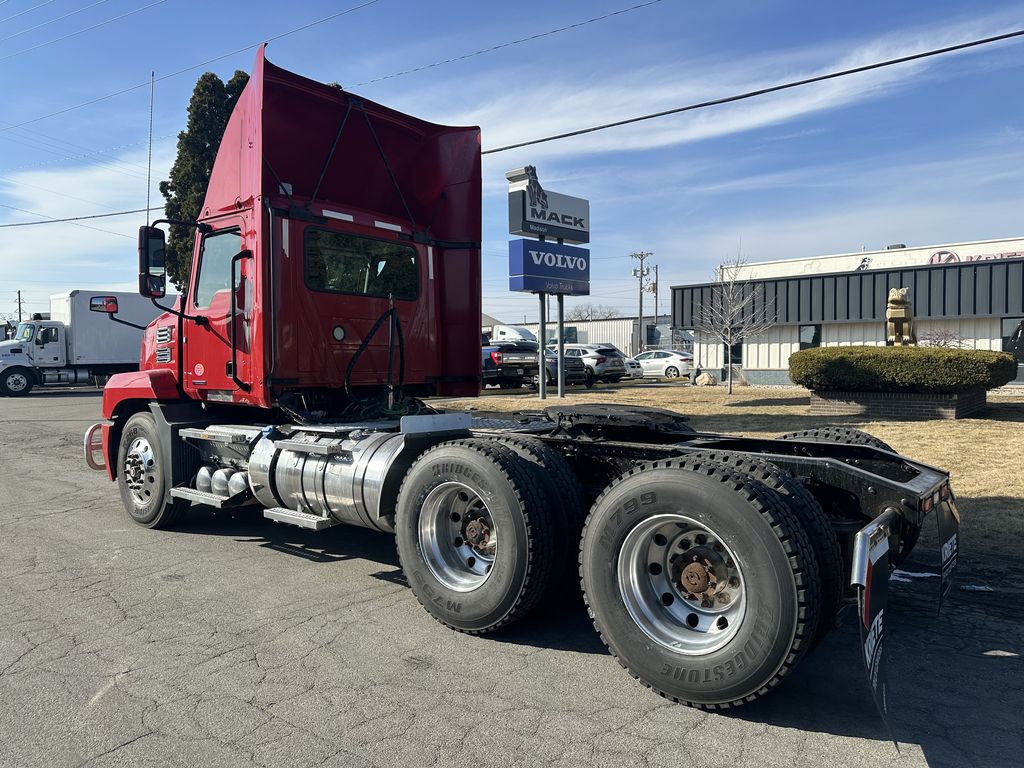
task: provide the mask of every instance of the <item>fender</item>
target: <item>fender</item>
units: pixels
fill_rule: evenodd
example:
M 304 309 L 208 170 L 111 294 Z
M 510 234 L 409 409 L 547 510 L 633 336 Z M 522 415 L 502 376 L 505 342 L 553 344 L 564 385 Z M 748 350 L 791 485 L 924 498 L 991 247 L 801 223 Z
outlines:
M 110 378 L 104 389 L 103 398 L 103 417 L 111 420 L 124 402 L 130 400 L 139 400 L 149 402 L 159 400 L 178 400 L 183 398 L 173 371 L 166 369 L 157 369 L 117 374 Z
M 116 468 L 117 452 L 124 420 L 123 413 L 147 409 L 150 403 L 158 401 L 177 401 L 183 399 L 173 370 L 157 369 L 116 374 L 110 377 L 104 389 L 102 413 L 105 419 L 112 420 L 113 424 L 103 425 L 101 432 L 101 443 L 108 479 L 112 481 L 116 479 Z

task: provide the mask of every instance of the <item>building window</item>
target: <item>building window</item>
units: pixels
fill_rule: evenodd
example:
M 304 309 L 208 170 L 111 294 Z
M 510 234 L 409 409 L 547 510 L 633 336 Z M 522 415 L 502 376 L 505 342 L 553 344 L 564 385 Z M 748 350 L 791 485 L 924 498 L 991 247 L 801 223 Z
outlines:
M 799 346 L 800 350 L 821 347 L 821 325 L 803 325 L 799 327 Z
M 723 360 L 725 365 L 742 366 L 743 360 L 743 342 L 742 340 L 730 346 L 723 344 Z
M 1009 317 L 1002 319 L 1001 326 L 1002 346 L 1002 350 L 1010 352 L 1016 356 L 1018 363 L 1024 365 L 1024 317 Z

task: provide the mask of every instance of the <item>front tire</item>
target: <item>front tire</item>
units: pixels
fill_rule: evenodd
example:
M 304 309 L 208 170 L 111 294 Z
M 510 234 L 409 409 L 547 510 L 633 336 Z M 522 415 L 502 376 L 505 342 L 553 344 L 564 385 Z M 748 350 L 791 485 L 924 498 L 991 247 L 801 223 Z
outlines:
M 134 522 L 144 527 L 157 529 L 170 527 L 179 520 L 190 505 L 189 501 L 182 499 L 164 500 L 169 468 L 161 446 L 155 420 L 149 412 L 142 412 L 129 417 L 121 434 L 117 458 L 118 485 L 125 510 Z
M 687 458 L 640 465 L 616 481 L 597 499 L 585 528 L 581 550 L 581 576 L 590 615 L 609 650 L 631 674 L 663 696 L 688 705 L 711 710 L 735 706 L 758 698 L 787 676 L 805 654 L 816 626 L 820 600 L 815 555 L 796 517 L 774 492 L 752 478 L 713 462 Z
M 30 393 L 34 384 L 33 378 L 31 373 L 28 369 L 16 366 L 6 369 L 0 376 L 0 393 L 6 396 L 17 397 L 24 396 Z
M 538 602 L 550 583 L 555 557 L 555 521 L 551 520 L 531 465 L 506 446 L 481 438 L 442 443 L 423 454 L 411 467 L 400 490 L 396 514 L 396 537 L 400 563 L 416 598 L 436 620 L 457 631 L 478 634 L 489 633 L 526 615 Z

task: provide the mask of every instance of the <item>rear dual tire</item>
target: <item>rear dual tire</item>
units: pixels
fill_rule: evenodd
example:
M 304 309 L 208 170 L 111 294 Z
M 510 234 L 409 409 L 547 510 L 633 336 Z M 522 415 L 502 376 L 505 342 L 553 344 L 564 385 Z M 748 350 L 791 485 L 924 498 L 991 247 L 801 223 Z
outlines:
M 611 485 L 595 502 L 585 527 L 580 553 L 581 577 L 588 610 L 601 637 L 620 664 L 642 682 L 669 699 L 704 709 L 721 709 L 752 701 L 774 687 L 794 668 L 807 651 L 817 625 L 820 597 L 815 554 L 798 519 L 777 493 L 755 479 L 717 463 L 701 459 L 686 458 L 645 464 L 632 470 Z
M 396 514 L 396 539 L 401 566 L 417 600 L 438 621 L 456 631 L 483 635 L 522 618 L 539 602 L 551 581 L 559 541 L 566 538 L 544 497 L 549 489 L 535 465 L 510 447 L 491 440 L 469 439 L 442 443 L 423 454 L 411 467 L 400 490 Z

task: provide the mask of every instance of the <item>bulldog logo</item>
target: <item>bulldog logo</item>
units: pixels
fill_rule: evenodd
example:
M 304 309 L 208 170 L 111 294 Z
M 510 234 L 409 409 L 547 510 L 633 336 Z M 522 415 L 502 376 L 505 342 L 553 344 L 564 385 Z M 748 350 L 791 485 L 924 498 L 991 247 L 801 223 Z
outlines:
M 531 207 L 535 207 L 539 205 L 541 209 L 547 209 L 548 205 L 547 194 L 543 189 L 538 179 L 535 166 L 526 166 L 525 170 L 528 182 L 527 191 L 529 198 L 529 203 Z

